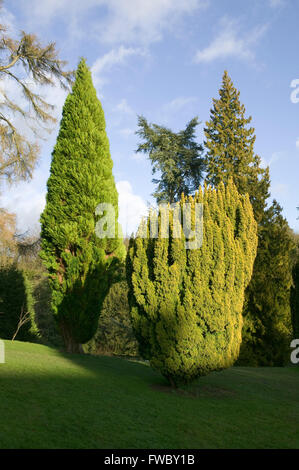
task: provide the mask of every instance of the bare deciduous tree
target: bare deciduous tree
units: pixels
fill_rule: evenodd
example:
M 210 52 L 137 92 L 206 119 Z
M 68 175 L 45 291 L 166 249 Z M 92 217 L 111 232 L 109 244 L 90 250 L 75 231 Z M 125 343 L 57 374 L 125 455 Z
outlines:
M 15 332 L 12 338 L 12 342 L 15 339 L 21 327 L 25 324 L 30 321 L 30 314 L 27 310 L 27 312 L 24 312 L 24 307 L 22 307 L 20 314 L 19 320 L 16 331 Z

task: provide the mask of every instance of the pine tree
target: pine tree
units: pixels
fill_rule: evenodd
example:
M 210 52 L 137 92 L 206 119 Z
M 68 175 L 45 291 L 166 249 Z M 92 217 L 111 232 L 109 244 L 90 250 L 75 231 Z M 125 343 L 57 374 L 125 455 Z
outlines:
M 124 248 L 118 237 L 117 225 L 114 238 L 101 238 L 96 235 L 95 229 L 101 214 L 96 215 L 96 209 L 100 203 L 110 203 L 114 209 L 116 222 L 118 215 L 118 196 L 112 172 L 113 163 L 110 155 L 108 138 L 106 134 L 104 113 L 92 82 L 91 74 L 83 58 L 78 66 L 74 85 L 64 104 L 59 134 L 52 156 L 51 170 L 47 185 L 48 189 L 46 207 L 41 217 L 42 257 L 48 270 L 52 295 L 52 307 L 68 352 L 79 352 L 81 344 L 90 340 L 96 330 L 101 306 L 107 293 L 118 257 L 124 255 Z
M 204 160 L 202 156 L 203 146 L 195 141 L 195 131 L 198 124 L 198 119 L 194 118 L 188 123 L 185 129 L 176 133 L 165 127 L 154 124 L 149 124 L 143 116 L 138 116 L 138 125 L 139 129 L 136 133 L 144 140 L 137 148 L 137 152 L 147 153 L 152 165 L 152 173 L 157 176 L 159 173 L 159 178 L 155 177 L 152 182 L 157 185 L 153 195 L 156 199 L 158 203 L 165 202 L 172 203 L 179 200 L 183 192 L 186 195 L 193 194 L 197 189 L 202 179 L 202 175 L 204 168 Z
M 207 182 L 215 186 L 222 180 L 225 184 L 231 176 L 240 194 L 248 194 L 253 207 L 255 219 L 258 223 L 258 232 L 259 244 L 251 281 L 246 292 L 243 314 L 244 318 L 243 341 L 241 349 L 240 364 L 256 365 L 280 365 L 287 352 L 286 346 L 291 333 L 290 326 L 290 310 L 288 298 L 290 291 L 290 267 L 288 262 L 290 251 L 290 243 L 286 221 L 282 218 L 280 206 L 274 201 L 271 206 L 267 208 L 270 184 L 269 168 L 262 169 L 260 157 L 254 153 L 255 136 L 253 127 L 249 127 L 251 117 L 245 118 L 245 106 L 240 103 L 239 93 L 225 70 L 218 99 L 213 100 L 214 105 L 211 111 L 211 117 L 205 128 L 207 155 L 206 153 Z M 273 347 L 269 348 L 269 321 L 272 325 L 271 332 L 273 339 Z M 275 273 L 270 271 L 279 267 Z M 271 292 L 277 294 L 271 296 Z
M 127 258 L 127 273 L 132 322 L 142 357 L 149 360 L 152 366 L 161 372 L 174 387 L 182 382 L 186 383 L 202 375 L 231 366 L 238 357 L 241 342 L 242 312 L 245 288 L 250 280 L 257 246 L 256 225 L 248 196 L 240 196 L 231 180 L 226 187 L 221 183 L 218 190 L 207 188 L 202 192 L 201 187 L 194 197 L 182 197 L 175 209 L 160 209 L 157 220 L 159 224 L 158 237 L 150 237 L 150 218 L 142 224 L 137 238 L 131 238 Z M 195 222 L 195 204 L 203 204 L 203 233 L 201 246 L 186 249 L 186 242 L 193 237 L 180 228 L 180 238 L 173 222 L 174 215 L 179 207 L 183 209 L 185 202 L 192 206 L 193 230 Z M 163 237 L 163 210 L 169 210 L 169 238 Z
M 254 145 L 255 141 L 254 128 L 248 126 L 251 121 L 251 117 L 245 118 L 245 106 L 240 103 L 239 97 L 240 93 L 233 85 L 232 81 L 228 75 L 226 70 L 223 76 L 222 86 L 219 91 L 219 99 L 213 99 L 214 106 L 211 110 L 211 118 L 206 124 L 205 132 L 206 140 L 204 143 L 207 149 L 206 158 L 206 182 L 216 187 L 221 181 L 226 183 L 231 176 L 239 191 L 242 195 L 248 193 L 253 207 L 256 220 L 259 222 L 263 217 L 269 195 L 270 180 L 269 173 L 269 168 L 263 169 L 261 166 L 261 160 L 259 156 L 254 153 Z

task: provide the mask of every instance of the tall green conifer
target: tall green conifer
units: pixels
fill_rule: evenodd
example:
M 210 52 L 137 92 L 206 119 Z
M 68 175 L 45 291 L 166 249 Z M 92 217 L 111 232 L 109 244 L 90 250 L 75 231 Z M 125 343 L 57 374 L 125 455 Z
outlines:
M 214 99 L 210 119 L 206 124 L 205 130 L 207 154 L 206 153 L 207 182 L 215 186 L 222 180 L 225 184 L 231 176 L 241 194 L 248 194 L 253 207 L 255 218 L 258 223 L 259 244 L 251 281 L 246 292 L 243 314 L 244 318 L 243 339 L 240 358 L 240 363 L 250 365 L 281 365 L 287 356 L 288 352 L 288 344 L 291 334 L 290 309 L 289 300 L 291 281 L 289 258 L 291 246 L 287 223 L 281 214 L 281 208 L 275 201 L 267 208 L 270 184 L 269 168 L 261 168 L 261 158 L 253 152 L 255 140 L 254 128 L 250 127 L 251 117 L 245 118 L 245 106 L 240 103 L 239 97 L 240 93 L 234 86 L 226 70 L 223 76 L 222 86 L 219 92 L 219 99 Z
M 240 93 L 234 86 L 226 70 L 223 76 L 222 86 L 219 91 L 219 99 L 213 99 L 213 107 L 211 111 L 210 121 L 207 122 L 204 130 L 206 138 L 205 145 L 207 149 L 206 158 L 206 183 L 216 186 L 221 182 L 226 183 L 232 176 L 238 190 L 242 194 L 248 193 L 253 207 L 256 220 L 259 222 L 263 217 L 269 195 L 270 180 L 269 173 L 269 168 L 263 169 L 261 166 L 261 160 L 259 156 L 254 153 L 254 145 L 255 141 L 254 128 L 249 126 L 252 117 L 245 118 L 245 107 L 240 101 L 239 97 Z
M 117 222 L 114 238 L 99 238 L 94 231 L 101 214 L 96 215 L 96 208 L 101 203 L 110 203 L 114 209 L 116 223 L 118 214 L 118 196 L 112 172 L 113 163 L 110 156 L 109 143 L 106 133 L 104 113 L 92 82 L 91 74 L 83 58 L 79 64 L 74 85 L 64 104 L 59 134 L 52 156 L 51 170 L 47 185 L 48 189 L 46 207 L 41 217 L 42 233 L 42 257 L 48 270 L 52 294 L 52 304 L 54 315 L 58 322 L 67 350 L 71 352 L 80 351 L 80 344 L 89 341 L 96 330 L 101 306 L 109 287 L 114 266 L 117 262 L 117 255 L 123 255 L 123 246 L 118 237 Z
M 201 375 L 231 366 L 238 357 L 241 342 L 242 314 L 244 291 L 250 279 L 257 246 L 256 225 L 248 196 L 240 196 L 231 180 L 226 187 L 221 183 L 217 191 L 211 188 L 197 192 L 194 198 L 182 198 L 175 209 L 170 210 L 170 238 L 165 237 L 165 226 L 162 222 L 162 208 L 158 217 L 159 226 L 157 238 L 151 238 L 150 233 L 151 223 L 148 219 L 135 239 L 131 239 L 127 257 L 127 273 L 130 292 L 129 296 L 132 322 L 139 345 L 141 355 L 150 361 L 151 365 L 162 373 L 172 385 L 190 381 Z M 203 227 L 202 246 L 186 248 L 186 238 L 183 232 L 174 231 L 173 219 L 178 207 L 182 208 L 185 203 L 189 203 L 192 208 L 194 226 L 195 204 L 203 204 Z

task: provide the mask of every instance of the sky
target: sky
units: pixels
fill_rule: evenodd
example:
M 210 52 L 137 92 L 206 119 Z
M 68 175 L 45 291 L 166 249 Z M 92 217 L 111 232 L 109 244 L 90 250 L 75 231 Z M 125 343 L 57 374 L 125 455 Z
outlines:
M 0 17 L 0 22 L 8 25 L 13 35 L 22 30 L 36 34 L 43 45 L 55 41 L 61 59 L 68 61 L 68 69 L 76 69 L 81 56 L 85 58 L 92 72 L 93 82 L 104 110 L 111 154 L 114 164 L 113 171 L 119 195 L 120 222 L 125 234 L 135 231 L 142 216 L 146 214 L 148 206 L 154 203 L 151 166 L 147 156 L 136 152 L 139 142 L 137 132 L 137 115 L 143 115 L 149 122 L 167 126 L 175 131 L 182 130 L 193 117 L 198 116 L 200 123 L 197 130 L 197 142 L 203 142 L 205 122 L 209 119 L 213 98 L 217 98 L 224 70 L 228 71 L 246 109 L 246 116 L 251 116 L 256 136 L 255 151 L 261 158 L 263 167 L 269 165 L 271 181 L 271 200 L 275 198 L 280 204 L 291 228 L 299 233 L 299 212 L 296 208 L 299 204 L 299 58 L 298 54 L 299 32 L 299 0 L 251 0 L 247 2 L 238 0 L 5 0 Z M 38 230 L 39 218 L 45 204 L 46 185 L 50 170 L 51 154 L 58 133 L 62 107 L 67 94 L 58 87 L 42 90 L 43 96 L 54 105 L 58 122 L 51 134 L 41 144 L 41 158 L 31 181 L 4 188 L 0 198 L 0 205 L 17 214 L 18 231 L 22 232 Z M 17 97 L 17 90 L 8 82 L 5 86 Z

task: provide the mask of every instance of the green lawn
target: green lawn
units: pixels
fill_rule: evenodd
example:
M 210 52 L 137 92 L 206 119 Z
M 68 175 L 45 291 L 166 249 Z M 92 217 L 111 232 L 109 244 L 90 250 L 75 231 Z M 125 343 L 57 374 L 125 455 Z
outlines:
M 117 358 L 93 357 L 86 355 L 65 355 L 54 349 L 35 344 L 5 341 L 6 351 L 6 363 L 0 365 L 0 448 L 199 448 L 299 448 L 299 367 L 277 368 L 234 368 L 201 378 L 189 391 L 169 392 L 163 379 L 146 365 Z

